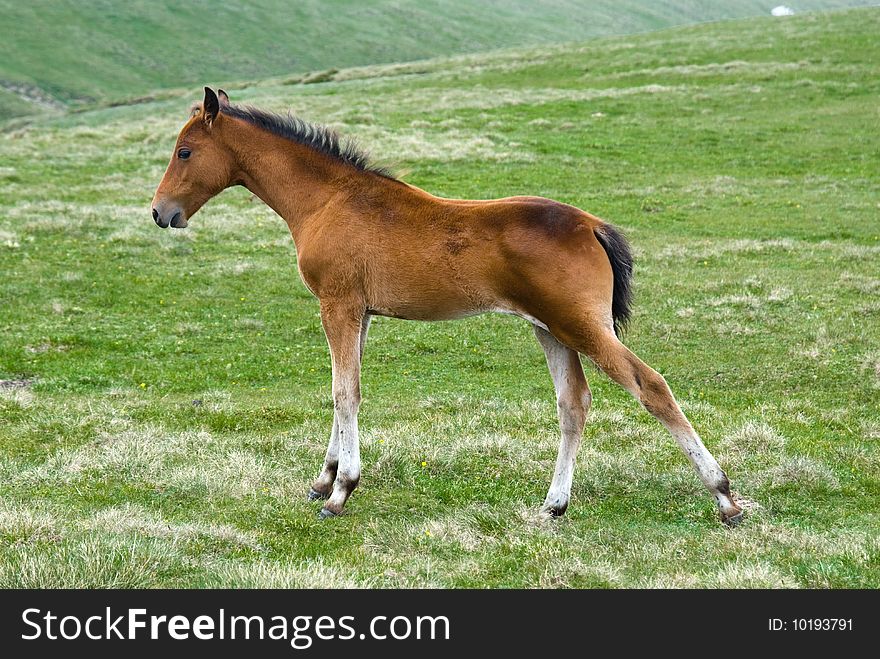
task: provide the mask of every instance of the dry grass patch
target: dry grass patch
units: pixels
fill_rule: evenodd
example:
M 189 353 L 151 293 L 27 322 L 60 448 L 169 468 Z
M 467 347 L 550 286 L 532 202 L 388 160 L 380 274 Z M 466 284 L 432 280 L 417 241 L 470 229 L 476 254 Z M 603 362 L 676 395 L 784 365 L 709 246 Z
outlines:
M 332 565 L 321 558 L 297 562 L 276 562 L 272 561 L 244 562 L 222 561 L 212 566 L 204 587 L 215 588 L 290 589 L 316 588 L 327 589 L 349 589 L 374 588 L 382 584 L 380 579 L 352 573 L 344 568 Z
M 832 470 L 823 463 L 805 456 L 785 456 L 775 465 L 757 474 L 755 478 L 760 485 L 771 487 L 795 486 L 803 488 L 829 490 L 834 491 L 840 488 L 839 480 Z
M 86 520 L 83 525 L 87 530 L 113 534 L 133 534 L 140 536 L 168 539 L 174 542 L 191 540 L 201 538 L 207 538 L 231 545 L 254 550 L 261 550 L 260 544 L 253 533 L 245 532 L 229 525 L 171 521 L 141 507 L 130 504 L 106 508 L 96 513 L 91 520 Z
M 12 547 L 3 552 L 0 564 L 0 588 L 25 588 L 38 589 L 61 588 L 147 588 L 173 585 L 166 575 L 178 569 L 183 559 L 173 545 L 161 540 L 127 535 L 116 537 L 89 537 L 53 545 L 21 545 Z
M 763 421 L 748 420 L 732 431 L 726 433 L 720 444 L 722 454 L 733 463 L 740 464 L 769 455 L 778 455 L 785 447 L 786 439 L 769 424 Z

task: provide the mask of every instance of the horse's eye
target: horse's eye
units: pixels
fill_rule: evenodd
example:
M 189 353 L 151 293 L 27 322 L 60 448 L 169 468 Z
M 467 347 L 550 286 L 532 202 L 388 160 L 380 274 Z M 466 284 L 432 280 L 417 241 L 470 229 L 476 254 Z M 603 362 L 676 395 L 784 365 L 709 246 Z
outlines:
M 183 148 L 179 149 L 177 154 L 179 159 L 184 159 L 184 160 L 189 158 L 191 154 L 191 150 L 187 148 Z

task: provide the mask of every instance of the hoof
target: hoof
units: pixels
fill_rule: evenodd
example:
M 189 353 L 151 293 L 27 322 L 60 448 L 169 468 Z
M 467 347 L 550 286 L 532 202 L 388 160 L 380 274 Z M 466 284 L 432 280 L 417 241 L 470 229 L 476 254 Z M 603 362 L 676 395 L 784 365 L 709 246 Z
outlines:
M 329 495 L 320 493 L 312 488 L 310 489 L 307 496 L 309 501 L 321 500 L 329 498 Z
M 731 528 L 735 527 L 741 523 L 743 519 L 743 512 L 741 511 L 736 514 L 732 516 L 726 517 L 721 517 L 724 524 Z
M 560 505 L 546 505 L 542 507 L 542 512 L 549 514 L 551 517 L 555 518 L 562 517 L 565 513 L 567 509 L 568 503 Z
M 322 508 L 318 514 L 319 518 L 323 520 L 337 516 L 337 514 L 326 508 Z

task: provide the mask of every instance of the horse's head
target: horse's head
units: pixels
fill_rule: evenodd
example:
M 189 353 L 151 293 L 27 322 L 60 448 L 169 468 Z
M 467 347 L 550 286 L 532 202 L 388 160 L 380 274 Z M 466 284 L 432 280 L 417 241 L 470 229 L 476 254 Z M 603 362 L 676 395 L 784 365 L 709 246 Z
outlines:
M 220 108 L 229 105 L 228 96 L 220 89 L 218 94 L 206 86 L 203 104 L 193 107 L 192 115 L 179 134 L 171 159 L 152 201 L 152 217 L 159 227 L 183 228 L 204 203 L 230 185 L 233 172 L 233 164 L 231 156 L 217 137 L 222 128 L 223 118 Z

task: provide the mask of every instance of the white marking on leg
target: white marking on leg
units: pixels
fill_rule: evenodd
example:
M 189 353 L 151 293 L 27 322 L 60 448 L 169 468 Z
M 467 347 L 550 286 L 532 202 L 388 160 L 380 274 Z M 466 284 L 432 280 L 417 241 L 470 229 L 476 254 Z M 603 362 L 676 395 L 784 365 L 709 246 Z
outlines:
M 741 510 L 732 500 L 729 493 L 729 483 L 725 473 L 709 450 L 705 446 L 700 438 L 689 422 L 685 421 L 685 425 L 674 426 L 664 421 L 663 422 L 695 469 L 700 479 L 713 496 L 720 510 L 725 518 L 738 514 Z
M 339 469 L 340 457 L 340 421 L 336 401 L 334 401 L 334 415 L 331 436 L 322 469 L 312 489 L 326 496 L 331 492 Z M 370 314 L 365 314 L 360 326 L 358 360 L 362 359 L 365 349 L 371 318 Z M 351 451 L 349 449 L 346 461 L 351 462 Z M 359 475 L 360 463 L 358 454 L 357 464 Z M 355 437 L 357 432 L 355 411 Z M 348 435 L 352 435 L 350 428 Z
M 339 431 L 337 414 L 334 409 L 334 416 L 331 434 L 322 469 L 312 488 L 313 490 L 326 496 L 329 492 L 335 479 L 338 462 L 339 448 Z
M 350 382 L 346 382 L 337 384 L 334 377 L 334 404 L 338 420 L 339 438 L 338 469 L 331 496 L 327 505 L 334 510 L 341 509 L 359 480 L 361 471 L 357 417 L 360 400 L 356 385 L 353 389 Z
M 336 474 L 331 495 L 324 507 L 323 515 L 340 513 L 348 498 L 358 484 L 361 470 L 357 418 L 360 401 L 360 369 L 361 355 L 369 322 L 362 316 L 353 317 L 351 306 L 322 300 L 322 321 L 330 348 L 332 367 L 332 386 L 338 441 Z
M 543 506 L 544 510 L 561 514 L 568 506 L 577 451 L 580 444 L 587 413 L 591 402 L 591 395 L 582 370 L 577 353 L 561 344 L 548 332 L 536 326 L 534 332 L 543 347 L 557 396 L 557 406 L 561 435 L 554 475 Z

